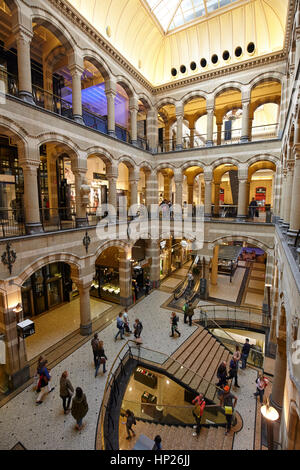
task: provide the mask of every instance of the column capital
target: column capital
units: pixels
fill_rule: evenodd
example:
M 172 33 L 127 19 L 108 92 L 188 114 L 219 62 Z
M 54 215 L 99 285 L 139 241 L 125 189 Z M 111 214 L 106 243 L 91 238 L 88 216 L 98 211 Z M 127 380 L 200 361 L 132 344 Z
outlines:
M 212 169 L 209 168 L 209 169 L 204 168 L 204 179 L 206 183 L 210 182 L 211 184 L 212 180 L 212 175 L 213 177 Z
M 300 144 L 295 144 L 293 147 L 293 152 L 295 159 L 295 160 L 299 160 L 300 158 Z
M 21 25 L 16 25 L 13 29 L 12 31 L 15 37 L 16 41 L 21 40 L 22 40 L 25 42 L 29 43 L 32 41 L 33 35 L 33 31 L 28 29 Z
M 69 65 L 68 67 L 72 76 L 72 78 L 77 75 L 81 75 L 79 76 L 81 77 L 84 71 L 84 69 L 81 65 L 75 64 L 71 64 L 73 65 Z
M 40 161 L 35 160 L 31 160 L 25 159 L 27 160 L 19 161 L 19 166 L 23 169 L 23 173 L 25 171 L 35 171 L 39 168 L 40 164 Z
M 182 183 L 183 176 L 182 171 L 180 168 L 176 168 L 174 171 L 174 178 L 175 184 L 178 183 L 176 184 Z
M 132 96 L 131 98 L 130 96 L 129 103 L 129 110 L 132 111 L 138 111 L 139 109 L 138 100 L 137 96 Z
M 214 115 L 214 107 L 208 107 L 208 105 L 206 109 L 207 113 L 207 114 L 212 115 L 210 114 Z
M 295 160 L 287 160 L 286 165 L 287 163 L 287 169 L 288 173 L 292 172 L 294 168 L 295 164 Z
M 184 112 L 184 106 L 182 102 L 177 102 L 175 108 L 176 106 L 176 115 L 177 117 L 182 116 L 183 118 Z

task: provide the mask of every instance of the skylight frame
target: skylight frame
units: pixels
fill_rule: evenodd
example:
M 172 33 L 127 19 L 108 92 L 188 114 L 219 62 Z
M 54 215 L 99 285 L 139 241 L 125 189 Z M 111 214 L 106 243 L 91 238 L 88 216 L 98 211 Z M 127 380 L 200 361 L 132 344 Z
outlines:
M 171 34 L 179 30 L 184 29 L 194 24 L 202 21 L 208 18 L 232 8 L 238 7 L 244 4 L 253 1 L 251 0 L 141 0 L 141 1 L 163 34 L 166 35 Z M 184 21 L 177 25 L 174 24 L 174 20 L 179 11 L 183 12 L 183 20 Z M 194 17 L 186 21 L 184 17 L 184 15 L 193 9 Z M 205 13 L 200 16 L 195 15 L 197 12 L 202 2 Z M 159 14 L 164 8 L 164 11 L 168 10 L 167 19 L 163 21 L 161 16 Z M 183 10 L 181 8 L 186 1 L 192 4 L 192 8 Z M 217 8 L 211 9 L 210 4 L 218 3 Z M 170 9 L 170 3 L 175 3 L 171 6 L 172 12 Z M 226 2 L 226 4 L 222 3 Z

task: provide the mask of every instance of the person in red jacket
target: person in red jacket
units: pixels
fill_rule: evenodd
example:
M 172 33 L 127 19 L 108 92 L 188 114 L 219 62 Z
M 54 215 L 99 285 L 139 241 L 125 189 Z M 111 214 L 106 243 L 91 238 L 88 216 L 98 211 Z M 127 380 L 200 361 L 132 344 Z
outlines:
M 206 404 L 205 400 L 204 399 L 203 394 L 199 394 L 192 402 L 195 406 L 193 413 L 194 416 L 197 424 L 192 427 L 196 430 L 193 434 L 194 437 L 199 435 L 201 427 L 201 421 L 204 411 Z

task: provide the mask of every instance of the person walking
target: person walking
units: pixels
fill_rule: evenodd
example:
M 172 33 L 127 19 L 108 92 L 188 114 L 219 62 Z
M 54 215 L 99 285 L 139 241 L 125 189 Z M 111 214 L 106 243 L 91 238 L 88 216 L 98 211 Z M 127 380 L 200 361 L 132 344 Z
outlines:
M 176 332 L 180 338 L 181 334 L 178 330 L 178 323 L 179 319 L 175 312 L 172 312 L 171 319 L 170 317 L 171 327 L 171 333 L 170 337 L 174 337 L 174 332 Z
M 126 415 L 127 419 L 126 424 L 127 435 L 126 439 L 130 439 L 130 438 L 136 435 L 132 428 L 132 425 L 136 425 L 136 422 L 135 417 L 133 412 L 128 409 L 126 411 Z M 132 436 L 131 437 L 130 431 L 132 434 Z
M 62 398 L 63 404 L 64 414 L 68 414 L 70 411 L 70 405 L 73 393 L 74 393 L 74 389 L 69 379 L 68 378 L 68 373 L 66 370 L 62 375 L 60 379 L 60 397 Z
M 245 369 L 246 368 L 247 360 L 249 355 L 250 349 L 250 345 L 249 340 L 247 337 L 246 340 L 244 344 L 242 349 L 241 358 L 242 364 L 241 369 Z
M 197 424 L 192 427 L 196 430 L 193 434 L 194 437 L 198 436 L 200 432 L 201 428 L 201 421 L 204 411 L 206 404 L 206 403 L 204 399 L 203 394 L 199 394 L 192 402 L 195 406 L 193 413 L 194 416 Z
M 71 413 L 73 417 L 76 421 L 76 425 L 75 428 L 79 431 L 83 429 L 84 425 L 83 424 L 83 419 L 86 415 L 88 411 L 88 405 L 87 400 L 85 395 L 80 387 L 78 387 L 77 386 L 75 395 L 72 401 Z
M 151 278 L 147 277 L 145 283 L 145 296 L 148 296 L 149 294 L 149 293 L 151 286 L 150 279 Z
M 38 388 L 38 384 L 40 379 L 41 371 L 42 368 L 44 363 L 42 362 L 44 361 L 43 356 L 40 356 L 38 360 L 38 362 L 35 376 L 34 377 L 34 390 L 38 392 L 41 391 Z
M 122 312 L 120 312 L 117 318 L 117 329 L 119 330 L 116 335 L 115 338 L 115 342 L 120 334 L 120 338 L 121 340 L 124 339 L 124 323 L 122 319 Z
M 188 306 L 188 310 L 187 315 L 189 322 L 189 326 L 192 326 L 192 318 L 194 314 L 194 309 L 192 305 L 192 303 L 193 302 L 189 301 Z
M 137 339 L 139 339 L 143 328 L 143 326 L 139 319 L 137 318 L 135 319 L 134 328 L 134 337 Z
M 49 361 L 45 360 L 41 363 L 40 376 L 39 382 L 38 384 L 38 388 L 39 394 L 36 401 L 36 404 L 39 405 L 43 403 L 42 399 L 43 397 L 47 392 L 50 393 L 55 389 L 55 387 L 51 387 L 50 380 L 51 382 L 51 377 L 50 372 L 47 367 Z
M 238 384 L 238 374 L 237 376 L 238 368 L 238 363 L 236 358 L 234 357 L 233 356 L 230 362 L 229 376 L 228 379 L 234 380 L 234 386 L 238 388 L 240 388 L 240 386 Z
M 123 313 L 123 315 L 124 329 L 125 333 L 131 334 L 133 332 L 130 330 L 129 321 L 128 310 L 126 307 Z
M 186 325 L 187 321 L 188 315 L 189 306 L 189 302 L 186 300 L 183 306 L 184 318 L 184 322 Z
M 161 442 L 162 440 L 160 435 L 157 435 L 154 439 L 154 444 L 152 450 L 156 450 L 157 451 L 162 450 L 162 446 Z
M 260 396 L 260 403 L 263 404 L 263 401 L 265 390 L 269 383 L 268 379 L 262 374 L 260 374 L 256 381 L 256 386 L 257 390 L 254 394 L 255 397 Z
M 95 372 L 95 377 L 96 377 L 101 364 L 103 365 L 103 374 L 106 373 L 106 364 L 107 358 L 104 351 L 103 345 L 103 341 L 99 341 L 99 345 L 97 355 L 97 364 Z
M 215 385 L 218 387 L 222 388 L 227 385 L 227 365 L 225 361 L 223 361 L 219 366 L 217 372 L 217 377 L 219 380 L 219 382 Z
M 230 432 L 232 424 L 232 420 L 234 409 L 236 406 L 237 401 L 237 397 L 230 393 L 230 389 L 228 385 L 226 385 L 223 390 L 220 400 L 220 406 L 224 406 L 225 410 L 225 414 L 226 420 L 227 421 L 225 435 L 226 435 Z
M 94 335 L 94 337 L 91 341 L 92 351 L 93 349 L 94 363 L 96 369 L 97 363 L 97 356 L 99 344 L 98 335 L 96 332 Z
M 241 355 L 240 348 L 237 344 L 236 347 L 236 349 L 233 355 L 233 357 L 236 359 L 237 363 L 238 368 L 239 366 L 239 362 L 241 358 Z

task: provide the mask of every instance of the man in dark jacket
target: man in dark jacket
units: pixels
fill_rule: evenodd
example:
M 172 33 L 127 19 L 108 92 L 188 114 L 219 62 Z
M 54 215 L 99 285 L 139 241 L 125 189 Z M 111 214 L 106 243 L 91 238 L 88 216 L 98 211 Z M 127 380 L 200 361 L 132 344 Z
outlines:
M 99 344 L 98 335 L 96 332 L 94 335 L 94 337 L 91 342 L 91 344 L 93 352 L 95 368 L 97 367 L 97 356 Z
M 220 365 L 217 371 L 217 377 L 219 380 L 219 382 L 215 385 L 222 388 L 223 386 L 227 385 L 227 365 L 225 361 L 223 361 Z
M 222 394 L 220 400 L 220 406 L 224 406 L 225 408 L 225 412 L 226 420 L 227 422 L 225 435 L 227 435 L 229 431 L 230 432 L 232 424 L 232 418 L 234 410 L 236 406 L 237 401 L 237 397 L 230 393 L 230 391 L 229 386 L 225 386 Z
M 240 388 L 240 386 L 238 384 L 238 363 L 237 359 L 233 357 L 230 362 L 229 378 L 230 379 L 234 379 L 234 386 L 238 388 Z
M 245 369 L 246 368 L 247 360 L 249 355 L 250 349 L 249 339 L 247 338 L 246 337 L 246 341 L 242 349 L 241 357 L 242 363 L 241 369 Z

